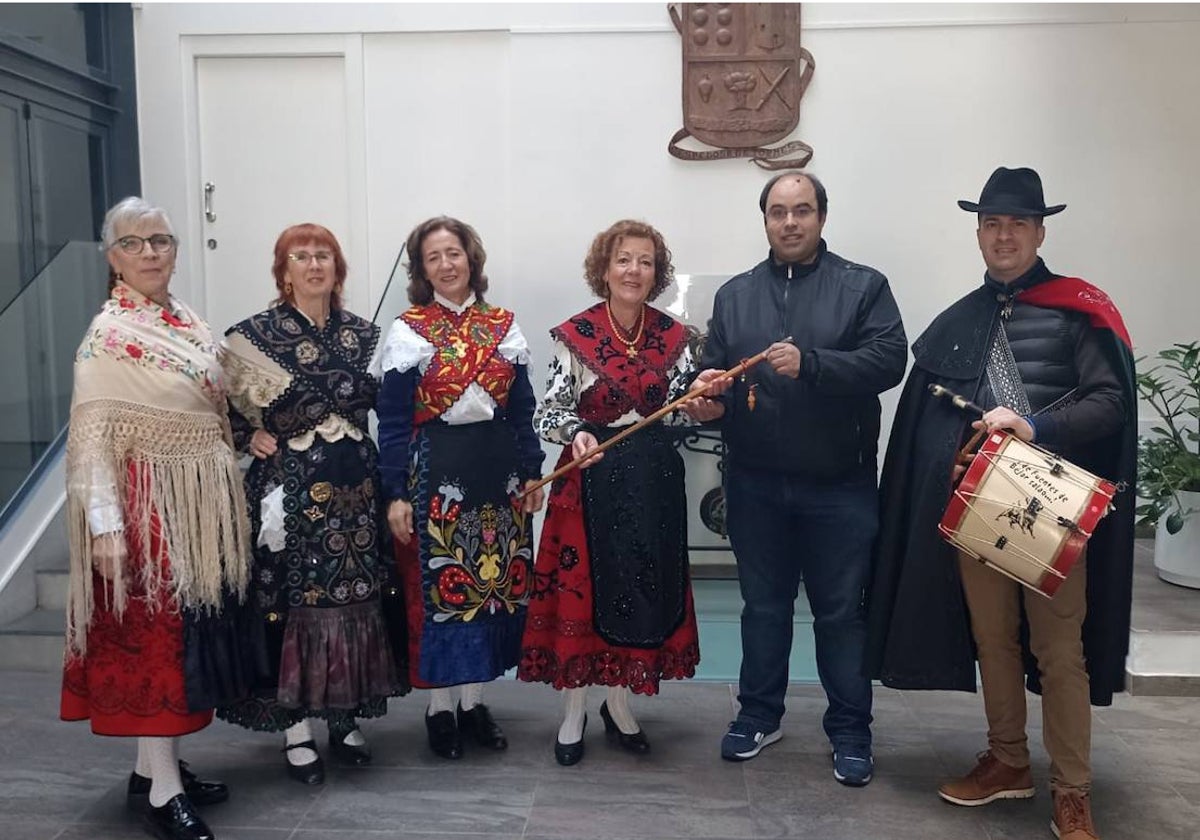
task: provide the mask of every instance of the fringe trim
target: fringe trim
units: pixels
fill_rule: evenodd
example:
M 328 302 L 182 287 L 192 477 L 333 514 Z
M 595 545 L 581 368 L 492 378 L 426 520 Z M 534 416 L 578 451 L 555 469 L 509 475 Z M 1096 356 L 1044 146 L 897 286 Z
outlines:
M 114 480 L 123 512 L 128 555 L 115 571 L 113 585 L 101 587 L 105 607 L 121 618 L 130 596 L 145 597 L 149 610 L 189 608 L 203 612 L 221 612 L 223 587 L 244 600 L 250 570 L 250 541 L 242 476 L 231 446 L 228 420 L 217 414 L 172 411 L 106 398 L 73 407 L 67 450 L 67 515 L 71 557 L 66 656 L 85 656 L 88 632 L 96 605 L 88 508 L 92 477 L 106 474 Z

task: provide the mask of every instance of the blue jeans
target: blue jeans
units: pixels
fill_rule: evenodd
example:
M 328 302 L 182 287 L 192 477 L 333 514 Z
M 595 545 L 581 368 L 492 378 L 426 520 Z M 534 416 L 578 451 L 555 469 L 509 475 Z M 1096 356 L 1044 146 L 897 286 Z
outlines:
M 860 674 L 866 636 L 864 599 L 873 542 L 878 529 L 878 503 L 875 470 L 868 468 L 840 481 L 820 483 L 785 474 L 730 468 L 726 480 L 727 527 L 737 564 L 743 605 L 741 624 L 743 654 L 739 685 L 740 719 L 752 721 L 768 731 L 777 727 L 783 715 L 793 631 L 794 603 L 802 577 L 814 619 L 815 649 L 819 676 L 829 702 L 822 724 L 834 748 L 871 743 L 872 682 Z

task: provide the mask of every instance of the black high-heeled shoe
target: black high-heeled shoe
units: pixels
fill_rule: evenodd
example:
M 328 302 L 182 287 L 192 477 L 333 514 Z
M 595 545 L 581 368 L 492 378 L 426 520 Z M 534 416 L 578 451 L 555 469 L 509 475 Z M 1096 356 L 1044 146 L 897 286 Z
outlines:
M 638 754 L 646 754 L 650 749 L 650 745 L 644 733 L 640 728 L 636 733 L 630 734 L 622 732 L 613 719 L 608 709 L 606 700 L 600 706 L 600 713 L 604 723 L 606 734 L 610 739 L 615 737 L 617 744 L 625 750 Z
M 584 734 L 586 733 L 587 717 L 585 713 L 580 739 L 574 743 L 565 744 L 556 739 L 554 750 L 555 759 L 561 766 L 570 766 L 576 764 L 582 759 L 584 752 Z
M 298 765 L 293 764 L 285 757 L 285 762 L 288 775 L 293 779 L 305 785 L 318 785 L 323 784 L 325 780 L 324 763 L 318 752 L 315 742 L 311 739 L 307 741 L 285 746 L 283 750 L 284 754 L 294 749 L 307 748 L 313 751 L 317 756 L 314 762 Z
M 193 805 L 185 794 L 180 793 L 159 807 L 149 806 L 142 816 L 143 825 L 147 832 L 160 840 L 215 840 L 213 832 L 196 813 Z

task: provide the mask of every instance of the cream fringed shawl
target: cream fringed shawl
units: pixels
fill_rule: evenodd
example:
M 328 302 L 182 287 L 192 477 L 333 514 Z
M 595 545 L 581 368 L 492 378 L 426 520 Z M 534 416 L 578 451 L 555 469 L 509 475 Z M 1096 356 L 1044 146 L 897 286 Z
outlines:
M 101 597 L 119 618 L 133 591 L 152 608 L 220 610 L 224 587 L 243 598 L 249 574 L 249 529 L 241 474 L 234 455 L 217 353 L 208 325 L 177 299 L 169 311 L 120 283 L 92 322 L 76 355 L 67 454 L 67 512 L 70 548 L 70 590 L 67 623 L 67 656 L 84 655 L 95 602 L 92 569 L 92 537 L 88 514 L 92 500 L 115 488 L 124 521 L 127 545 L 141 556 L 128 556 Z

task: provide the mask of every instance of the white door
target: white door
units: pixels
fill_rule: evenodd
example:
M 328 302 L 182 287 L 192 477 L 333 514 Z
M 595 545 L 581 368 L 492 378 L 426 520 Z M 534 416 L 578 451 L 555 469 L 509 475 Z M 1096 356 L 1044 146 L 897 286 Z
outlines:
M 198 57 L 196 66 L 200 176 L 197 193 L 205 201 L 202 230 L 204 312 L 215 333 L 220 335 L 235 322 L 264 309 L 277 294 L 271 272 L 274 242 L 286 226 L 311 221 L 329 228 L 347 251 L 350 202 L 344 57 L 337 56 Z

